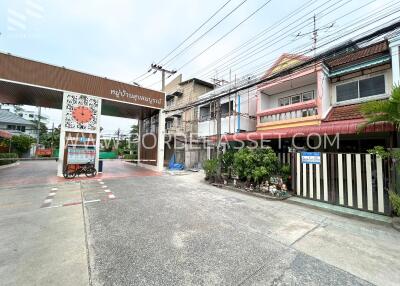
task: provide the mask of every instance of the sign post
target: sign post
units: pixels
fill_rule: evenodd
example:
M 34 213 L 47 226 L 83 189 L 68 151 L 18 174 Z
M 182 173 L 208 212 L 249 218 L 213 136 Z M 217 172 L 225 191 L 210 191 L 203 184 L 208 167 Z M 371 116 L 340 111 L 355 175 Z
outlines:
M 315 164 L 319 165 L 321 162 L 321 153 L 319 152 L 301 152 L 301 162 L 304 164 Z

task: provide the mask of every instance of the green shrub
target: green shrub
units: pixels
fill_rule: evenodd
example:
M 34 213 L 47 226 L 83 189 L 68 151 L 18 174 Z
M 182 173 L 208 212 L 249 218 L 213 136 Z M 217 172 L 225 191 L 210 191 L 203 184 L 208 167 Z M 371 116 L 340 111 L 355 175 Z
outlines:
M 204 169 L 206 174 L 206 178 L 210 178 L 214 177 L 217 173 L 218 161 L 218 159 L 212 159 L 208 160 L 205 160 L 203 163 L 203 169 Z
M 17 135 L 12 137 L 11 142 L 11 146 L 13 151 L 18 154 L 21 155 L 25 153 L 30 150 L 31 146 L 31 144 L 35 142 L 35 139 L 27 135 L 21 134 L 22 135 Z
M 231 174 L 231 170 L 233 166 L 234 160 L 234 156 L 235 152 L 231 150 L 227 150 L 222 156 L 221 162 L 222 164 L 222 171 L 229 174 L 229 177 Z
M 253 181 L 258 184 L 272 175 L 278 171 L 278 159 L 274 151 L 270 148 L 261 148 L 257 149 L 243 148 L 234 154 L 234 158 L 233 167 L 236 173 L 241 180 Z
M 126 154 L 122 157 L 125 159 L 130 160 L 138 159 L 136 157 L 136 154 Z
M 392 191 L 391 190 L 389 193 L 389 199 L 392 205 L 393 209 L 394 212 L 396 216 L 400 216 L 400 195 Z
M 284 181 L 287 182 L 288 179 L 291 175 L 291 169 L 290 165 L 286 164 L 284 165 L 282 165 L 280 169 L 280 173 Z
M 0 165 L 5 165 L 13 163 L 17 161 L 18 155 L 15 153 L 0 153 Z M 10 159 L 8 160 L 3 160 L 5 159 Z

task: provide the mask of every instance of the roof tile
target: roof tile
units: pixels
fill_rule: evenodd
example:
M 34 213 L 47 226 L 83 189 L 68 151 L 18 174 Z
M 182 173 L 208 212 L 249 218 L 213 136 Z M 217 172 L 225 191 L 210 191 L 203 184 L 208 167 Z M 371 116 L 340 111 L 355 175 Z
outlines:
M 381 54 L 387 51 L 388 51 L 388 45 L 387 41 L 383 41 L 363 48 L 361 48 L 353 52 L 345 53 L 344 55 L 340 55 L 332 59 L 325 61 L 328 67 L 332 68 L 336 68 L 344 65 L 363 60 L 364 59 L 371 57 L 375 55 Z
M 324 121 L 339 121 L 343 120 L 362 119 L 363 117 L 361 111 L 361 104 L 353 104 L 351 105 L 337 106 L 332 108 L 327 117 Z

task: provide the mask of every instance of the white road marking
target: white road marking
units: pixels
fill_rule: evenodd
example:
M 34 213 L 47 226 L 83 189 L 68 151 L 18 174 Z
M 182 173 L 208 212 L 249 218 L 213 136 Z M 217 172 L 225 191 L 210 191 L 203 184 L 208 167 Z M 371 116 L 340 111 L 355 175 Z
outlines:
M 57 189 L 59 188 L 54 187 L 50 190 L 55 191 L 59 190 Z
M 110 199 L 115 199 L 115 195 L 113 194 L 109 194 L 108 197 Z
M 49 196 L 53 196 L 57 193 L 52 192 L 47 195 Z
M 107 188 L 107 186 L 105 185 L 103 185 L 102 188 Z
M 47 203 L 51 203 L 52 201 L 52 199 L 45 199 L 44 201 L 45 205 Z
M 101 181 L 98 183 L 103 184 L 105 183 Z
M 96 202 L 100 202 L 100 199 L 96 199 L 94 200 L 84 201 L 84 204 Z
M 108 193 L 112 192 L 108 189 L 104 190 L 104 192 Z
M 57 208 L 63 206 L 61 205 L 56 205 L 52 206 L 44 207 L 45 208 Z

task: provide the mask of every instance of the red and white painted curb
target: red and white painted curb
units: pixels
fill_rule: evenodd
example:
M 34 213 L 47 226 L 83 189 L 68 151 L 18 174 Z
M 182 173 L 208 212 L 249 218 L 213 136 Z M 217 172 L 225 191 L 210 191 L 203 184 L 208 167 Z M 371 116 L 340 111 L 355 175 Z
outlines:
M 98 182 L 99 180 L 99 184 L 103 185 L 100 187 L 103 188 L 105 193 L 107 194 L 108 199 L 113 199 L 117 198 L 115 196 L 109 188 L 105 185 L 104 186 L 104 182 L 102 182 L 99 178 Z
M 54 187 L 53 187 L 43 202 L 41 206 L 41 208 L 43 208 L 50 207 L 55 196 L 57 191 L 58 191 L 58 188 Z
M 56 205 L 52 205 L 53 200 L 58 190 L 58 188 L 57 187 L 53 187 L 43 202 L 41 206 L 41 208 L 54 208 L 71 206 L 78 205 L 82 204 L 82 201 L 69 202 L 67 203 Z M 87 204 L 97 202 L 111 200 L 116 199 L 116 197 L 113 193 L 101 179 L 97 180 L 100 185 L 102 190 L 106 193 L 107 197 L 106 199 L 96 199 L 87 201 L 83 201 L 83 204 Z

